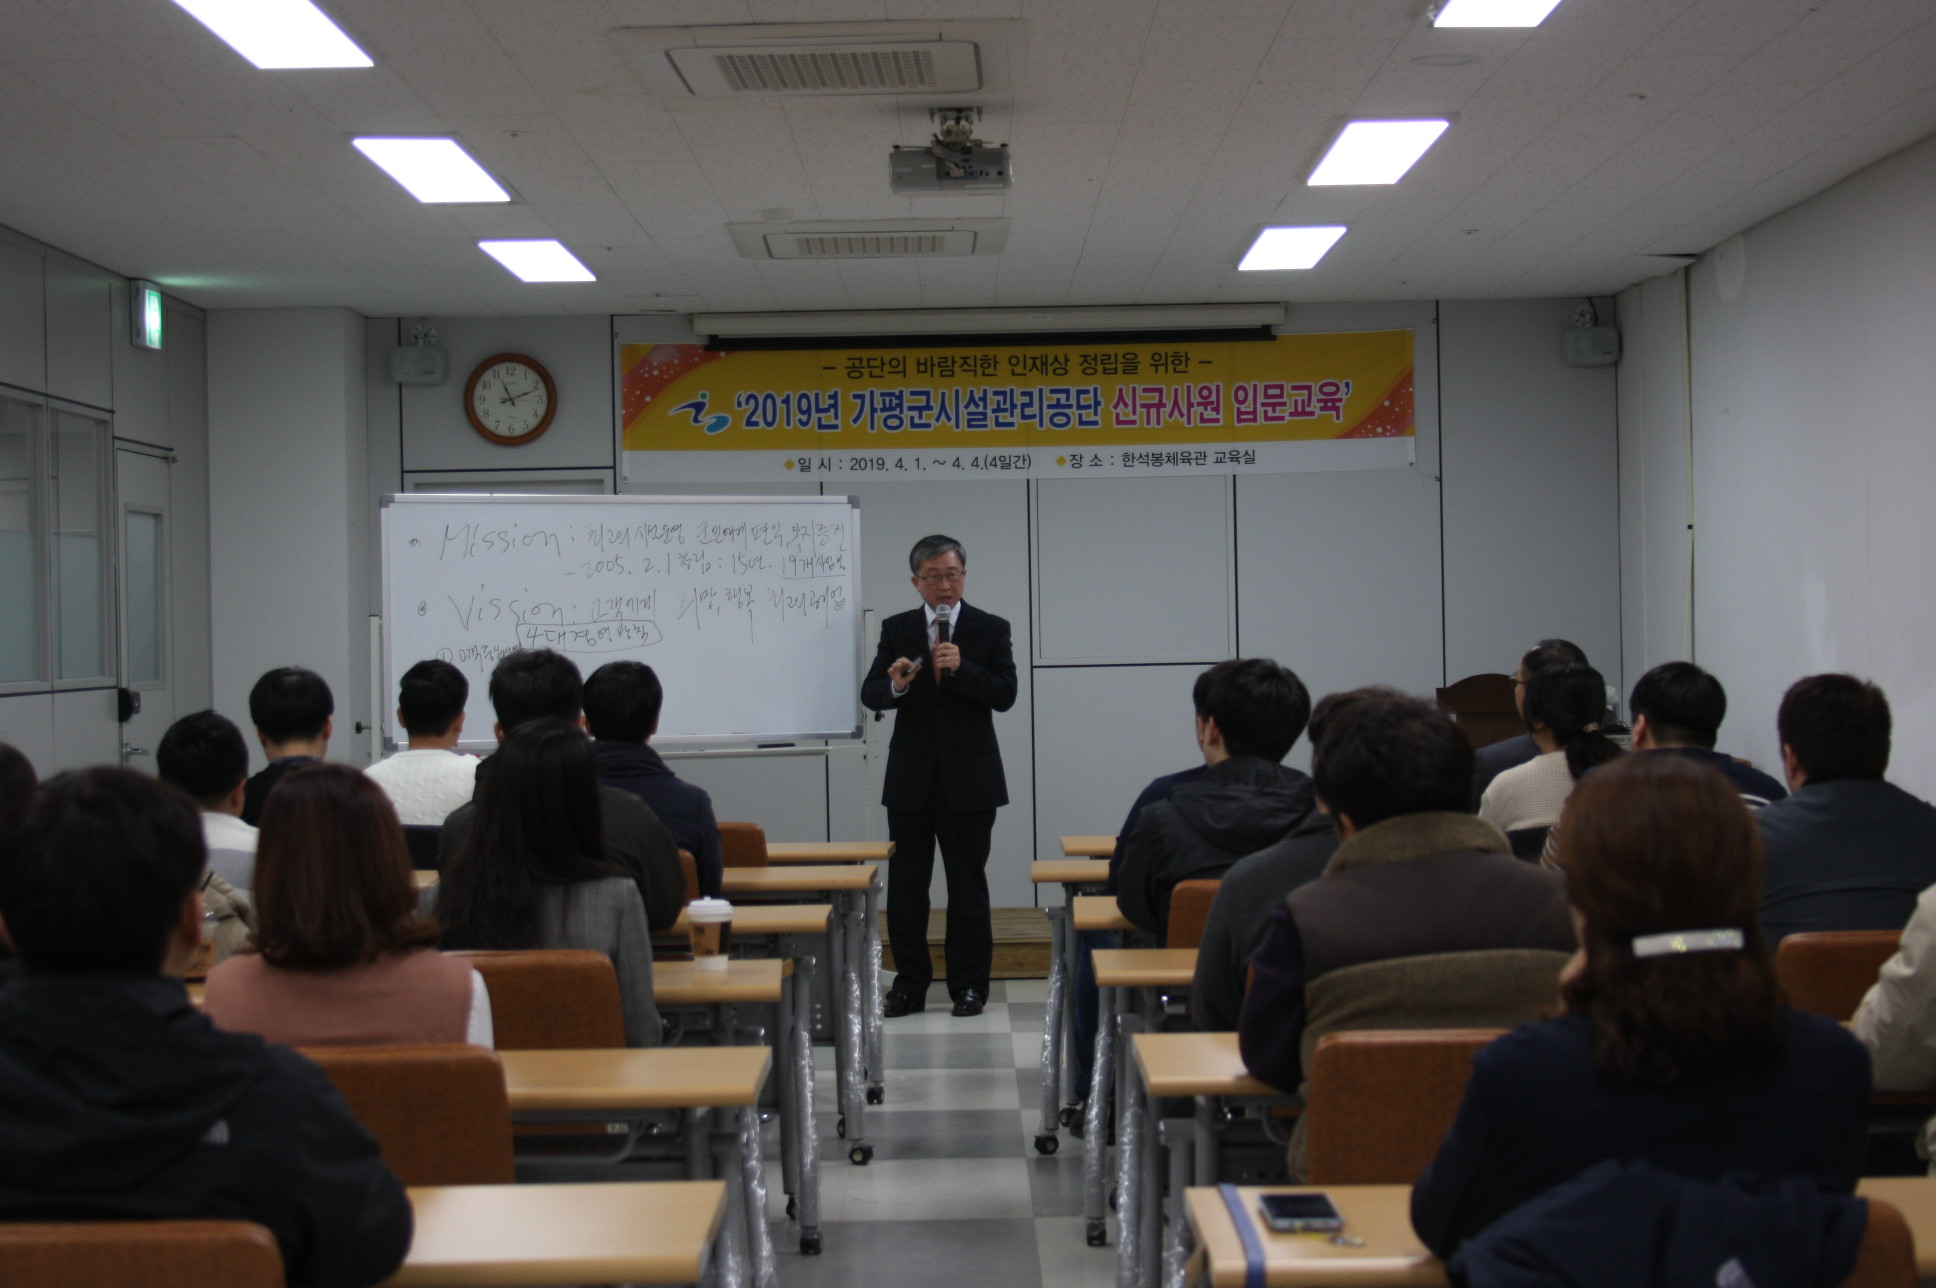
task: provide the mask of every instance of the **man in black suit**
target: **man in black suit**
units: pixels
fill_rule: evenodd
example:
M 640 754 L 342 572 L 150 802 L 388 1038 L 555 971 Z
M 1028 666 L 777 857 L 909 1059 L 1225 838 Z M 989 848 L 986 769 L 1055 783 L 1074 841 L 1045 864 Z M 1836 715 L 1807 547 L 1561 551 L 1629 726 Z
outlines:
M 965 553 L 958 540 L 935 534 L 919 541 L 910 553 L 911 579 L 925 606 L 885 619 L 876 656 L 862 687 L 862 702 L 874 711 L 896 710 L 883 793 L 895 852 L 889 865 L 888 930 L 898 975 L 883 1004 L 889 1018 L 922 1011 L 933 973 L 927 941 L 930 881 L 936 843 L 940 847 L 948 891 L 945 957 L 954 1016 L 974 1016 L 984 1008 L 993 956 L 986 867 L 996 809 L 1009 800 L 991 713 L 1010 709 L 1018 691 L 1008 621 L 964 604 Z

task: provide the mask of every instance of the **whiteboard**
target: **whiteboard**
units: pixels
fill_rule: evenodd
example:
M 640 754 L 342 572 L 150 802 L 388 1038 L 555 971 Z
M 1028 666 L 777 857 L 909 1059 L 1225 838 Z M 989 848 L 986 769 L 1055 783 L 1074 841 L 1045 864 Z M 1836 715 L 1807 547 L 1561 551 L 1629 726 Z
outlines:
M 417 661 L 439 657 L 458 666 L 471 683 L 463 747 L 494 746 L 488 680 L 497 659 L 516 648 L 551 648 L 570 656 L 586 676 L 609 660 L 630 659 L 651 664 L 666 690 L 658 741 L 699 745 L 858 738 L 860 730 L 859 688 L 863 641 L 858 584 L 858 507 L 846 496 L 671 497 L 625 496 L 548 497 L 414 494 L 384 497 L 382 513 L 383 639 L 386 745 L 407 741 L 394 710 L 398 679 Z

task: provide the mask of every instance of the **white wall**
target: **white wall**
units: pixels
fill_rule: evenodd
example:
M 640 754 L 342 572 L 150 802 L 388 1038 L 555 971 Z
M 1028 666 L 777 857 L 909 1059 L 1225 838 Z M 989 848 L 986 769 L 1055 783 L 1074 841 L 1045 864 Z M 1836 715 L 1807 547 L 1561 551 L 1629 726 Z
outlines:
M 1803 674 L 1840 669 L 1871 677 L 1885 688 L 1894 707 L 1896 736 L 1891 776 L 1922 796 L 1936 795 L 1936 741 L 1924 734 L 1936 713 L 1936 598 L 1930 594 L 1930 550 L 1936 547 L 1936 361 L 1936 219 L 1936 139 L 1909 148 L 1748 231 L 1730 283 L 1711 254 L 1692 269 L 1688 288 L 1692 362 L 1696 659 L 1727 684 L 1731 709 L 1723 745 L 1764 765 L 1777 764 L 1774 714 L 1783 689 Z M 1662 483 L 1630 470 L 1622 480 L 1629 490 L 1661 491 Z
M 209 523 L 211 540 L 214 705 L 247 729 L 247 694 L 260 673 L 282 665 L 306 665 L 326 678 L 336 698 L 336 733 L 331 757 L 359 764 L 368 760 L 352 726 L 368 712 L 368 567 L 374 509 L 367 495 L 367 419 L 364 327 L 361 319 L 344 308 L 217 311 L 208 316 Z M 263 762 L 258 746 L 252 749 L 255 768 Z
M 1692 655 L 1690 603 L 1692 534 L 1689 528 L 1688 487 L 1689 428 L 1685 272 L 1679 272 L 1631 286 L 1617 299 L 1624 354 L 1618 370 L 1620 506 L 1623 652 L 1628 676 L 1623 699 L 1641 674 L 1659 663 Z

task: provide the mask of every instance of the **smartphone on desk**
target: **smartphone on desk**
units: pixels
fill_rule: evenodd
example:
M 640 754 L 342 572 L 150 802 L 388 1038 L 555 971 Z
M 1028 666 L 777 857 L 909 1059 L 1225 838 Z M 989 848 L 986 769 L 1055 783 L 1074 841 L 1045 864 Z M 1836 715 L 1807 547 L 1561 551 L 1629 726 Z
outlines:
M 1272 1231 L 1282 1233 L 1335 1233 L 1342 1230 L 1344 1222 L 1328 1195 L 1320 1193 L 1299 1193 L 1295 1194 L 1266 1194 L 1260 1198 L 1260 1213 L 1265 1223 Z

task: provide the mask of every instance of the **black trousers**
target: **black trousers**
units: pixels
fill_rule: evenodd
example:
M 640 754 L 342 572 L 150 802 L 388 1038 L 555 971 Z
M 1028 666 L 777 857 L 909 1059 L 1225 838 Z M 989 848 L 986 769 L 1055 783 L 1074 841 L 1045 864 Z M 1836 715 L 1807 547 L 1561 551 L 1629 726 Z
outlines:
M 937 775 L 921 810 L 889 810 L 889 832 L 896 849 L 888 865 L 887 913 L 889 940 L 898 973 L 893 988 L 912 997 L 923 997 L 933 978 L 928 942 L 929 894 L 935 849 L 940 848 L 948 892 L 945 950 L 948 991 L 954 999 L 971 987 L 987 995 L 992 964 L 992 932 L 986 874 L 995 810 L 957 811 L 950 806 Z

